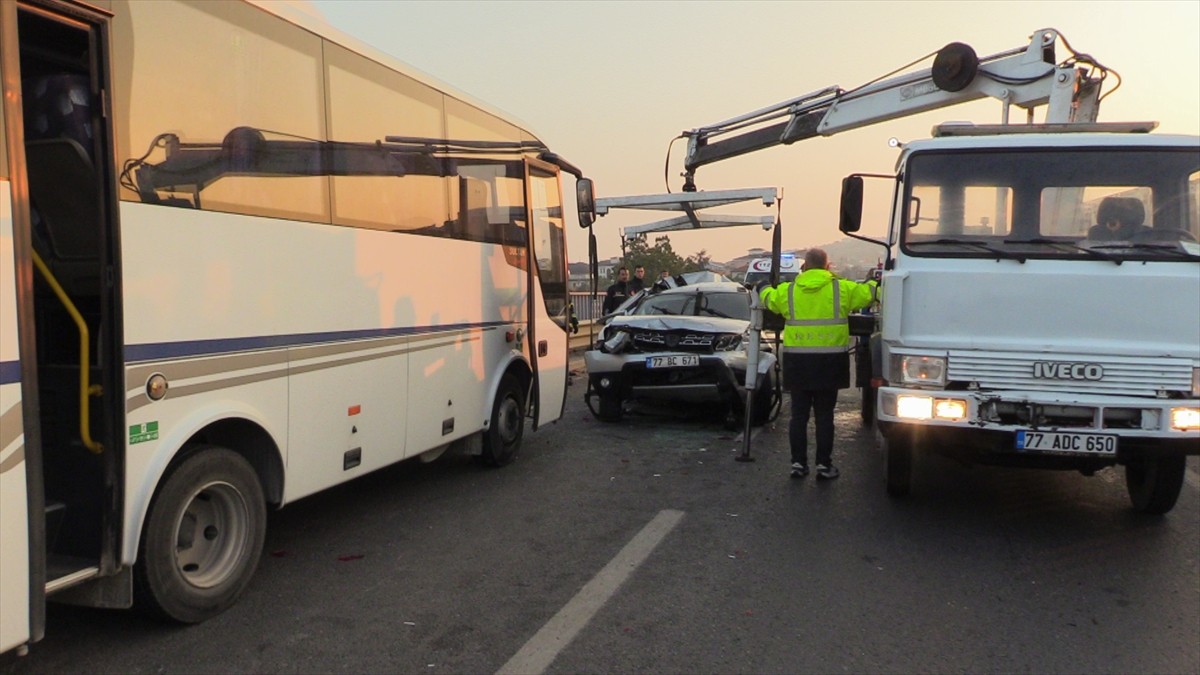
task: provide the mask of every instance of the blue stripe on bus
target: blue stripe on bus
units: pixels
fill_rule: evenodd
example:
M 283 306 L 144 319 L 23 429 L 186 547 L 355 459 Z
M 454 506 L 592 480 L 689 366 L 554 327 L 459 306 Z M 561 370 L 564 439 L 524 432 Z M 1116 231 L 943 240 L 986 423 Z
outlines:
M 19 361 L 9 361 L 7 362 L 0 362 L 0 385 L 14 383 L 20 381 L 20 365 Z
M 473 328 L 488 328 L 512 325 L 512 322 L 485 322 L 477 323 L 446 324 L 433 326 L 408 327 L 268 336 L 125 345 L 125 362 L 130 363 L 176 358 L 187 358 L 277 348 L 294 347 L 327 342 L 340 342 L 375 338 L 425 334 L 435 334 Z

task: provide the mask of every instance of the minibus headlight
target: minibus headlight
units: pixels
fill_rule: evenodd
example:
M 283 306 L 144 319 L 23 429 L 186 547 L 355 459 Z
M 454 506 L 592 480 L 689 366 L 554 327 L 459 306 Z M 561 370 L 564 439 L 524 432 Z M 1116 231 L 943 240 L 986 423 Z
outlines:
M 892 380 L 902 385 L 929 386 L 944 386 L 946 381 L 946 369 L 947 361 L 945 357 L 932 356 L 898 355 L 895 362 L 897 372 L 893 374 Z
M 1178 430 L 1191 431 L 1200 429 L 1200 409 L 1196 408 L 1173 408 L 1170 415 L 1171 427 Z

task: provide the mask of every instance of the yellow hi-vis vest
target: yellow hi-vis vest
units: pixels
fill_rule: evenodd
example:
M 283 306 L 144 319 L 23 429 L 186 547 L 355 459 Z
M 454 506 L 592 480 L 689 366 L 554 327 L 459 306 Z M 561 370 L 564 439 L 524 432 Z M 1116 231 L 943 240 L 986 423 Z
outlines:
M 834 353 L 846 351 L 849 346 L 849 330 L 848 315 L 855 310 L 869 306 L 877 297 L 877 283 L 873 281 L 862 283 L 836 278 L 829 270 L 818 269 L 804 272 L 792 282 L 761 290 L 760 297 L 764 306 L 786 319 L 782 340 L 784 353 Z

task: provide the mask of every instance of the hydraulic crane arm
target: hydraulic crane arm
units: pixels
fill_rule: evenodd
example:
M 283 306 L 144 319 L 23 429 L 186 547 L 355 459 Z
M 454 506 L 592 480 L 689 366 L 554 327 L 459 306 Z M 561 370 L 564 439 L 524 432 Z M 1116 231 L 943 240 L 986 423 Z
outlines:
M 833 86 L 708 126 L 682 132 L 688 139 L 684 191 L 695 191 L 694 174 L 699 167 L 739 155 L 818 136 L 827 136 L 864 126 L 989 97 L 1030 110 L 1040 105 L 1048 105 L 1046 123 L 1095 122 L 1101 82 L 1107 71 L 1087 55 L 1077 55 L 1057 66 L 1055 44 L 1061 37 L 1053 28 L 1036 31 L 1027 46 L 980 58 L 964 43 L 951 43 L 937 52 L 932 68 L 887 79 L 882 78 L 849 91 Z M 1094 78 L 1078 64 L 1098 67 L 1100 75 Z

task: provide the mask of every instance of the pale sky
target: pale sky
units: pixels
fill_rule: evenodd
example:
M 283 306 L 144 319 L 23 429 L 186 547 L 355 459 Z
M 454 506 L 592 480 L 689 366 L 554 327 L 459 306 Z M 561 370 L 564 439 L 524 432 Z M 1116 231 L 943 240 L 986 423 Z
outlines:
M 1158 133 L 1200 134 L 1200 2 L 1052 1 L 1030 2 L 751 2 L 601 2 L 405 1 L 312 0 L 329 24 L 519 119 L 552 149 L 594 177 L 599 197 L 665 192 L 664 165 L 669 143 L 677 134 L 833 85 L 848 89 L 888 73 L 953 41 L 969 43 L 981 57 L 1026 45 L 1035 29 L 1056 28 L 1078 52 L 1087 53 L 1122 77 L 1121 88 L 1101 103 L 1100 121 L 1159 121 Z M 949 120 L 999 123 L 1001 103 L 985 100 L 743 156 L 698 169 L 696 182 L 702 191 L 769 186 L 783 188 L 783 247 L 802 248 L 840 239 L 835 219 L 841 178 L 851 172 L 892 172 L 897 154 L 886 142 L 928 137 L 932 125 Z M 770 234 L 757 227 L 672 233 L 674 251 L 686 256 L 705 248 L 714 260 L 727 261 L 753 247 L 770 248 Z M 599 219 L 595 226 L 601 259 L 620 254 L 619 228 L 670 217 L 664 212 L 621 212 Z M 586 236 L 571 217 L 568 234 L 570 260 L 586 260 Z M 671 149 L 670 190 L 680 191 L 684 140 Z M 759 204 L 733 209 L 735 213 L 760 216 L 769 212 Z M 574 180 L 564 177 L 564 192 L 572 192 Z M 1056 58 L 1068 55 L 1060 42 Z M 883 231 L 880 221 L 868 234 Z M 1014 107 L 1014 121 L 1025 115 Z

